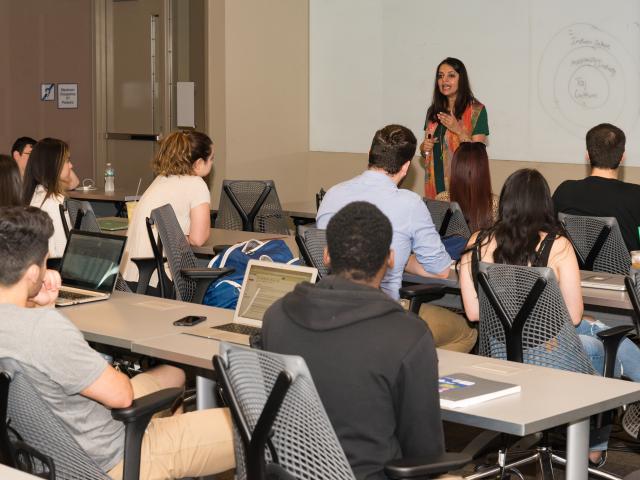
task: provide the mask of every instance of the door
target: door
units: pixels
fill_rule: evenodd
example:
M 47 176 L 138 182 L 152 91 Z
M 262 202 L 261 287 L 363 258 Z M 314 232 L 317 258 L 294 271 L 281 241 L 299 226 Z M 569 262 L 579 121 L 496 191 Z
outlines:
M 153 179 L 151 164 L 159 138 L 170 130 L 171 106 L 171 33 L 169 13 L 171 0 L 109 0 L 105 3 L 106 11 L 106 161 L 114 166 L 116 174 L 116 190 L 123 190 L 129 195 L 136 193 L 138 183 L 141 182 L 140 193 L 148 186 Z M 101 170 L 97 172 L 98 185 L 102 185 Z

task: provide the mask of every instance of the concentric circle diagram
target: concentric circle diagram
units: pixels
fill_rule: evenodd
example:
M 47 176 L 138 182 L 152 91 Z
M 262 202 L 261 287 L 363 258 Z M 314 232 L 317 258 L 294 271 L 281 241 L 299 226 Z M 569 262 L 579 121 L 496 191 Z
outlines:
M 624 129 L 631 130 L 639 116 L 638 101 L 640 86 L 640 77 L 636 63 L 624 46 L 614 37 L 590 24 L 573 24 L 563 29 L 554 36 L 544 49 L 538 71 L 538 92 L 539 100 L 547 114 L 563 128 L 576 135 L 584 135 L 586 130 L 601 122 L 612 122 Z

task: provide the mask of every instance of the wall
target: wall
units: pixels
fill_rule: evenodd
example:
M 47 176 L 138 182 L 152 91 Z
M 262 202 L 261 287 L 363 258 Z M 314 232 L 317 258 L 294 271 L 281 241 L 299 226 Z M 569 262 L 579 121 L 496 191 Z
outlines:
M 0 37 L 0 56 L 4 71 L 0 78 L 0 153 L 8 152 L 14 140 L 20 136 L 30 136 L 37 139 L 47 136 L 63 139 L 70 144 L 72 162 L 80 178 L 93 176 L 92 109 L 92 46 L 93 42 L 92 23 L 92 3 L 85 0 L 58 0 L 54 2 L 38 0 L 0 0 L 0 18 L 5 19 Z M 58 110 L 56 102 L 43 102 L 39 100 L 40 82 L 78 83 L 78 109 Z
M 320 187 L 327 188 L 362 171 L 366 166 L 366 155 L 308 151 L 309 92 L 308 87 L 308 1 L 302 0 L 209 0 L 208 24 L 214 26 L 214 32 L 210 32 L 210 48 L 216 48 L 209 69 L 209 86 L 211 98 L 208 104 L 210 125 L 218 145 L 216 163 L 216 185 L 220 178 L 274 178 L 282 201 L 311 200 Z M 547 178 L 553 190 L 563 179 L 583 177 L 587 171 L 584 165 L 502 161 L 491 161 L 493 191 L 498 192 L 507 176 L 518 168 L 538 168 Z M 403 186 L 421 192 L 424 172 L 417 157 Z M 623 170 L 624 180 L 640 183 L 640 167 L 630 167 Z M 219 190 L 214 188 L 213 204 L 218 204 Z

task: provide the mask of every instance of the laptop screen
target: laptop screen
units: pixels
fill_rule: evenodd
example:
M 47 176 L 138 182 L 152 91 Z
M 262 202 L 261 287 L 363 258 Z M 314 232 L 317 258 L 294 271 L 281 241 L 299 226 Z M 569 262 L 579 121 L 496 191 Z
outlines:
M 293 290 L 298 283 L 305 282 L 314 282 L 317 275 L 317 269 L 269 262 L 256 262 L 252 260 L 248 265 L 241 294 L 236 311 L 236 316 L 245 320 L 251 320 L 262 321 L 265 312 L 274 302 Z
M 77 287 L 105 293 L 111 293 L 115 284 L 124 248 L 127 237 L 77 231 L 71 232 L 63 258 L 60 272 L 63 285 Z

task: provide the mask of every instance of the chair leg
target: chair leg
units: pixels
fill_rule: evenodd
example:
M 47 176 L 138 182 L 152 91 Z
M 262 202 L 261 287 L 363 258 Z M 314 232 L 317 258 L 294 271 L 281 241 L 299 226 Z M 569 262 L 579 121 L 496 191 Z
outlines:
M 546 447 L 539 448 L 539 464 L 541 476 L 543 479 L 550 480 L 554 480 L 554 474 L 552 462 L 553 460 L 553 455 L 550 449 Z
M 539 456 L 538 452 L 534 453 L 534 454 L 522 459 L 512 462 L 504 464 L 504 471 L 509 472 L 514 472 L 516 475 L 521 476 L 520 472 L 517 469 L 517 467 L 536 462 Z M 500 474 L 503 467 L 495 466 L 464 477 L 465 480 L 476 480 L 494 477 Z

